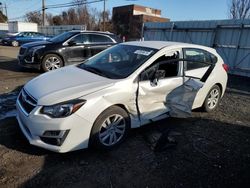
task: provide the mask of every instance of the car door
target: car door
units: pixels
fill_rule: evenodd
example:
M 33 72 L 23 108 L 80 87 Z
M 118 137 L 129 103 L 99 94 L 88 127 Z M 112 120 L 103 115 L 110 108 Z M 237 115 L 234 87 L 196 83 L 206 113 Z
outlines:
M 65 56 L 64 57 L 68 63 L 68 64 L 72 64 L 81 62 L 90 57 L 89 42 L 89 35 L 87 34 L 81 33 L 73 37 L 67 41 L 67 44 L 65 44 L 65 48 L 63 48 L 63 52 L 61 53 Z
M 184 59 L 189 60 L 184 62 L 185 75 L 195 77 L 201 78 L 207 70 L 209 66 L 208 64 L 204 64 L 203 62 L 211 62 L 209 54 L 205 50 L 194 48 L 183 48 L 183 53 Z
M 32 41 L 39 41 L 44 40 L 44 35 L 40 33 L 33 32 L 32 35 Z
M 26 32 L 25 35 L 25 37 L 23 37 L 23 43 L 33 42 L 33 32 Z
M 143 71 L 140 75 L 138 88 L 138 92 L 137 103 L 141 124 L 143 124 L 151 120 L 158 120 L 159 117 L 163 116 L 170 110 L 166 104 L 166 99 L 169 93 L 184 83 L 184 79 L 182 75 L 182 67 L 183 63 L 177 60 L 182 56 L 182 49 L 178 49 L 174 50 L 168 52 L 164 55 L 160 57 L 150 66 Z
M 197 94 L 197 95 L 194 102 L 194 108 L 198 106 L 202 101 L 203 103 L 204 95 L 208 94 L 205 91 L 209 90 L 211 86 L 206 82 L 206 80 L 212 71 L 217 61 L 217 58 L 212 54 L 202 49 L 194 48 L 183 48 L 183 53 L 184 59 L 187 61 L 184 61 L 184 66 L 185 76 L 188 77 L 193 77 L 198 79 L 202 79 L 204 83 L 204 85 Z M 207 78 L 205 80 L 204 77 L 205 73 Z
M 29 42 L 29 32 L 23 32 L 19 33 L 16 37 L 16 40 L 20 43 L 18 44 L 23 44 Z
M 98 34 L 89 34 L 90 38 L 90 41 L 91 45 L 89 47 L 91 55 L 92 56 L 96 54 L 113 45 L 114 45 L 114 43 L 110 37 L 106 35 Z

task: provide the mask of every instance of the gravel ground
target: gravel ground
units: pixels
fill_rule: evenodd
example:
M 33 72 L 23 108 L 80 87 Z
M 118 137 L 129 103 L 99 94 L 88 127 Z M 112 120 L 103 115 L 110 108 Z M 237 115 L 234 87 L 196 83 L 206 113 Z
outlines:
M 104 152 L 89 149 L 63 154 L 59 154 L 47 151 L 30 145 L 21 132 L 14 117 L 3 118 L 15 114 L 14 106 L 16 96 L 20 88 L 26 81 L 39 74 L 39 72 L 19 68 L 13 54 L 18 52 L 17 48 L 0 47 L 0 132 L 0 187 L 125 187 L 146 187 L 195 188 L 250 187 L 250 79 L 236 76 L 230 76 L 227 91 L 218 108 L 212 113 L 193 112 L 192 118 L 182 119 L 171 118 L 154 123 L 141 128 L 132 130 L 123 144 L 115 150 Z M 152 150 L 153 144 L 148 138 L 155 138 L 162 133 L 170 133 L 162 135 L 161 146 L 165 146 L 159 151 Z M 167 136 L 171 140 L 175 140 L 177 144 L 166 144 Z M 4 52 L 5 56 L 1 54 L 2 48 L 6 48 Z

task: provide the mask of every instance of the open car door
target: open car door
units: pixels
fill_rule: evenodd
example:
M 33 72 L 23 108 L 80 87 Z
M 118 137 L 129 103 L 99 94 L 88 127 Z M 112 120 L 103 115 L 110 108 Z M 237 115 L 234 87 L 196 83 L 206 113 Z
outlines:
M 174 117 L 187 117 L 191 115 L 192 106 L 195 99 L 197 93 L 206 81 L 215 66 L 211 63 L 204 60 L 193 59 L 198 56 L 195 55 L 191 57 L 182 58 L 182 50 L 177 50 L 168 52 L 163 56 L 159 58 L 151 65 L 142 72 L 138 83 L 137 102 L 137 106 L 139 117 L 141 124 L 147 123 L 151 121 L 154 121 L 171 116 Z M 202 70 L 197 70 L 193 73 L 187 72 L 186 68 L 189 63 L 194 63 L 202 65 Z M 188 73 L 186 76 L 186 72 Z

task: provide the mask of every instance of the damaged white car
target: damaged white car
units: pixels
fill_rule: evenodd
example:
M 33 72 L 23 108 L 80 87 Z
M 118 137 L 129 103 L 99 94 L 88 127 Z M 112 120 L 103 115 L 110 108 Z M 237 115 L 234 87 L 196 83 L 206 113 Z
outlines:
M 106 50 L 85 61 L 84 63 L 63 68 L 40 75 L 26 84 L 20 93 L 17 100 L 17 118 L 22 131 L 31 144 L 57 152 L 66 152 L 86 148 L 91 145 L 106 149 L 114 147 L 123 141 L 127 134 L 129 129 L 139 127 L 148 123 L 168 117 L 190 117 L 192 109 L 202 107 L 207 111 L 213 111 L 217 106 L 226 89 L 228 68 L 214 49 L 202 46 L 180 43 L 153 41 L 145 41 L 143 42 L 130 42 L 117 45 Z

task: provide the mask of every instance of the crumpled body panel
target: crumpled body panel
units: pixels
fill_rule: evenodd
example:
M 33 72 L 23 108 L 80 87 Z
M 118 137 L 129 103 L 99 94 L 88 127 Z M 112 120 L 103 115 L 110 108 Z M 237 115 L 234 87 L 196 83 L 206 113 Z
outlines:
M 172 117 L 186 118 L 191 116 L 191 114 L 193 103 L 195 99 L 196 95 L 201 87 L 203 86 L 203 83 L 199 81 L 192 79 L 190 79 L 187 81 L 182 85 L 173 90 L 172 92 L 167 95 L 166 102 L 167 107 L 168 105 L 169 111 L 169 115 Z

